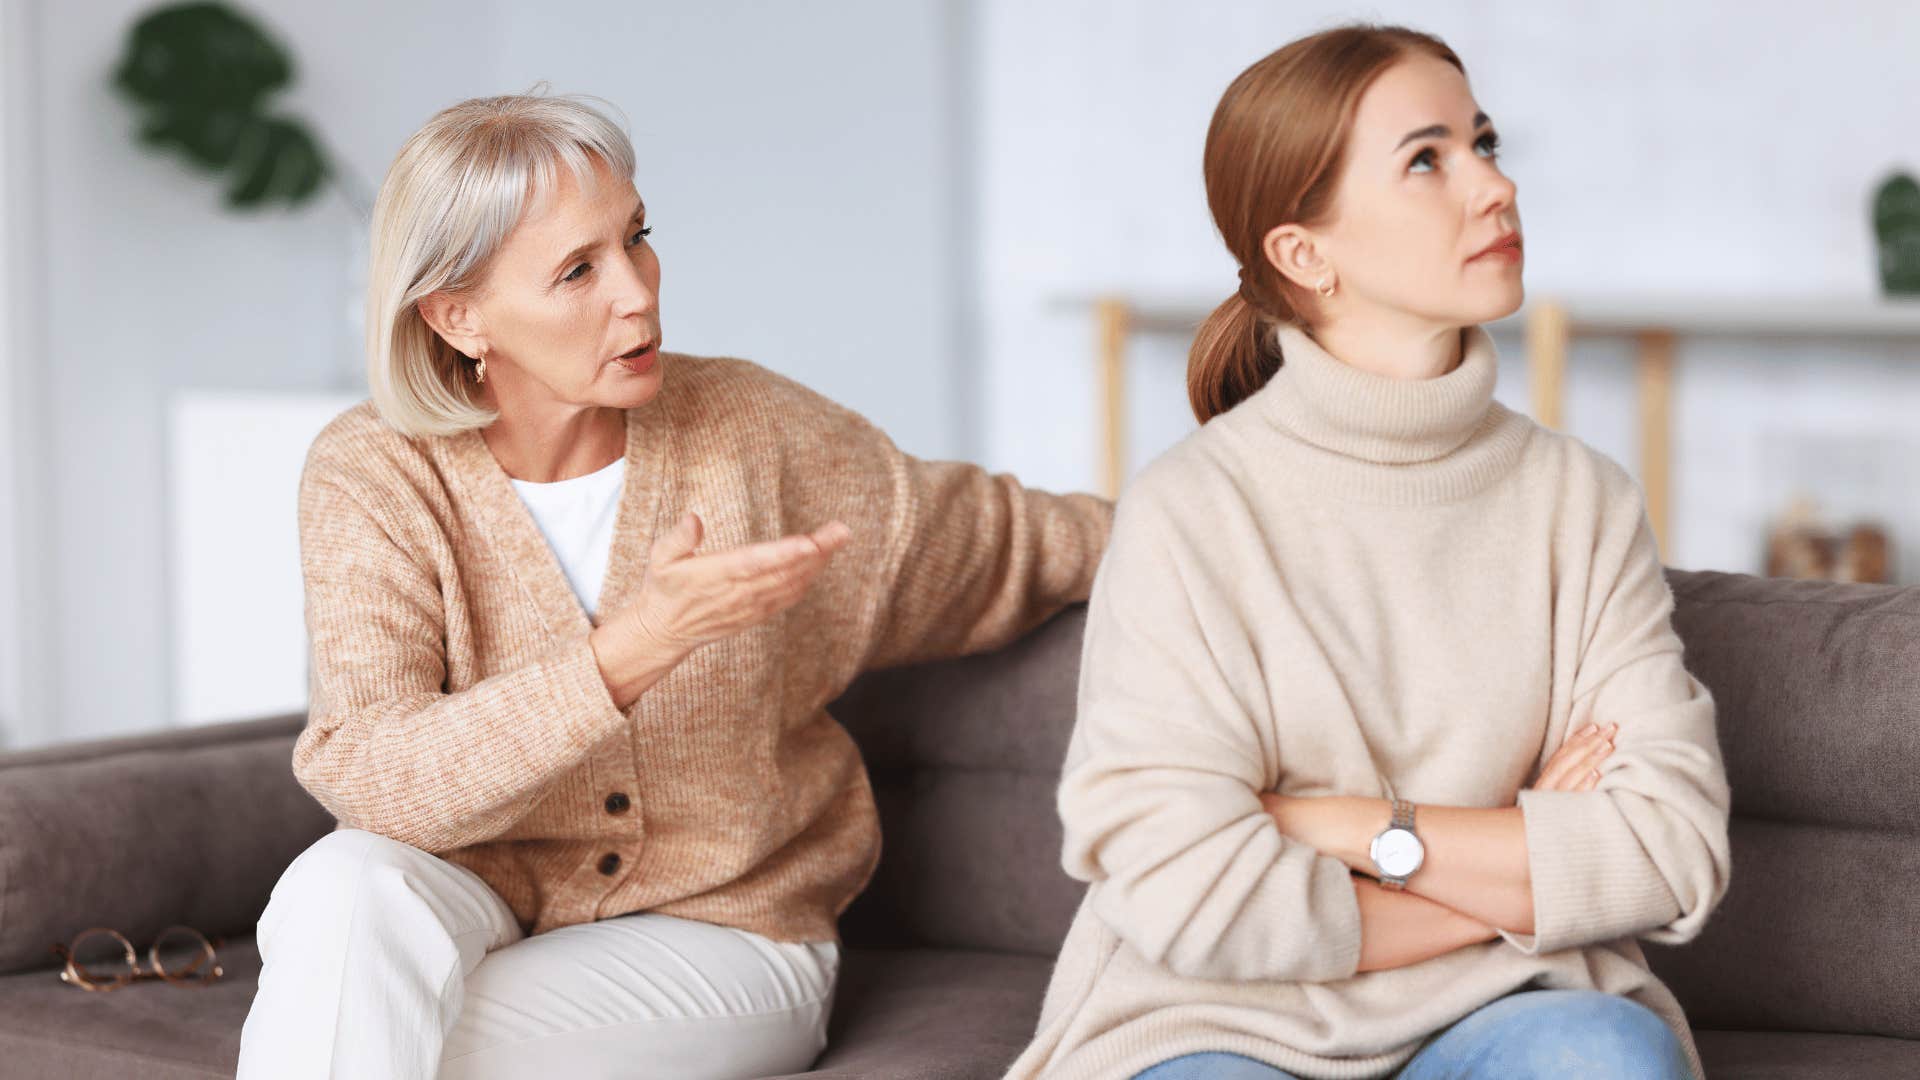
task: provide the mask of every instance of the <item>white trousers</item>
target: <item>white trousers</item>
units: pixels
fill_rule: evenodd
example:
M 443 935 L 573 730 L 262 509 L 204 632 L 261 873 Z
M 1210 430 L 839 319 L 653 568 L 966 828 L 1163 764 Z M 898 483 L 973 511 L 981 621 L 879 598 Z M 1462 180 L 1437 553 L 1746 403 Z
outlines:
M 822 1049 L 840 955 L 834 943 L 779 943 L 748 932 L 659 914 L 636 913 L 524 937 L 508 906 L 474 872 L 402 843 L 362 830 L 339 830 L 304 851 L 279 879 L 257 928 L 263 971 L 241 1038 L 238 1080 L 326 1077 L 474 1080 L 497 1077 L 733 1079 L 806 1070 Z

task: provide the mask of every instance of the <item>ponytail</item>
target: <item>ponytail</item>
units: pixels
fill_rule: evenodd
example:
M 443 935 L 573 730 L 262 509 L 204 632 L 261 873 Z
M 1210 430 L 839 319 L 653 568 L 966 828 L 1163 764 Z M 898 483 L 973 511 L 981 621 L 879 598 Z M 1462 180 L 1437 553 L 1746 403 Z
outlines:
M 1263 387 L 1280 367 L 1282 360 L 1274 332 L 1278 321 L 1248 301 L 1246 285 L 1217 306 L 1199 328 L 1189 352 L 1187 382 L 1190 405 L 1198 422 L 1202 424 L 1237 405 Z

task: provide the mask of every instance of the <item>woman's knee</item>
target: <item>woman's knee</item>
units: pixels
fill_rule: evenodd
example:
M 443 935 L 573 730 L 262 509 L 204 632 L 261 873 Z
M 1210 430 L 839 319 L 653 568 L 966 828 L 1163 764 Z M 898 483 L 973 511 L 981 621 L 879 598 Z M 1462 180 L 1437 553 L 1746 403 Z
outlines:
M 358 829 L 342 829 L 327 834 L 302 851 L 283 872 L 273 889 L 269 907 L 294 900 L 309 901 L 322 897 L 350 898 L 359 892 L 369 871 L 384 867 L 402 869 L 426 853 L 381 835 Z
M 1499 1058 L 1501 1075 L 1562 1078 L 1631 1076 L 1660 1080 L 1687 1080 L 1688 1066 L 1684 1048 L 1669 1025 L 1649 1008 L 1624 996 L 1589 990 L 1555 990 L 1513 995 L 1515 1006 L 1495 1037 L 1490 1057 Z
M 1237 1054 L 1222 1052 L 1202 1052 L 1180 1056 L 1160 1063 L 1136 1075 L 1133 1080 L 1294 1080 L 1292 1075 L 1263 1062 Z
M 476 909 L 467 921 L 492 916 L 500 901 L 489 893 L 484 897 L 463 897 L 458 894 L 487 892 L 471 873 L 412 846 L 365 830 L 343 829 L 325 835 L 298 855 L 277 881 L 257 929 L 263 954 L 273 940 L 286 940 L 275 930 L 288 921 L 300 926 L 299 937 L 308 940 L 330 940 L 351 932 L 354 926 L 372 930 L 379 922 L 383 909 L 397 904 Z

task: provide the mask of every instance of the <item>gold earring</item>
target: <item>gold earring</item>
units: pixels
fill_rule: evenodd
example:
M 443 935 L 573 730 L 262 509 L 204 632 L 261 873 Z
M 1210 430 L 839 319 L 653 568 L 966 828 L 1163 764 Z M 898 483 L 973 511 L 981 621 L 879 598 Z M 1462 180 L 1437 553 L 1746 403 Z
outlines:
M 1316 290 L 1321 297 L 1333 297 L 1336 287 L 1331 279 L 1323 279 L 1318 285 Z
M 475 380 L 477 384 L 484 383 L 486 370 L 486 362 L 485 355 L 483 354 L 476 358 L 475 373 Z

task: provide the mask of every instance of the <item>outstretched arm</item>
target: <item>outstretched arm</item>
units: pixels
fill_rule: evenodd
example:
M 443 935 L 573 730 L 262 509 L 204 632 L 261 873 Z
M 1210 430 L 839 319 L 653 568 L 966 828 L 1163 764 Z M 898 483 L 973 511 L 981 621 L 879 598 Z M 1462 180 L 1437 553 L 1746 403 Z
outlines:
M 887 563 L 878 569 L 886 586 L 865 667 L 885 667 L 992 650 L 1011 643 L 1068 604 L 1086 599 L 1108 538 L 1113 510 L 1108 501 L 1086 494 L 1057 495 L 1024 487 L 1010 475 L 991 475 L 975 464 L 922 460 L 900 452 L 882 436 L 874 440 L 889 464 L 893 487 Z

